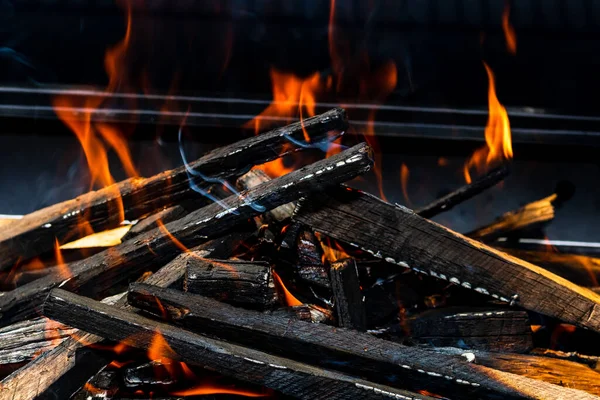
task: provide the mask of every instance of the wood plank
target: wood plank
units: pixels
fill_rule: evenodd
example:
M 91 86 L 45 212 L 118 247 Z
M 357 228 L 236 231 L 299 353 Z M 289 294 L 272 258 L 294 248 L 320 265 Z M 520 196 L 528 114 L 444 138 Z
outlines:
M 142 284 L 131 284 L 128 298 L 131 303 L 158 316 L 161 312 L 157 305 L 157 297 L 173 322 L 192 330 L 265 351 L 309 363 L 314 363 L 326 368 L 334 368 L 346 373 L 376 382 L 400 386 L 413 391 L 424 390 L 445 396 L 463 398 L 538 398 L 538 393 L 546 393 L 548 398 L 559 398 L 563 396 L 585 394 L 566 391 L 562 388 L 495 371 L 470 363 L 463 357 L 444 357 L 434 352 L 413 347 L 409 347 L 376 338 L 366 333 L 320 324 L 313 324 L 291 318 L 283 318 L 254 311 L 241 309 L 204 297 Z
M 538 229 L 554 219 L 555 212 L 553 203 L 557 200 L 558 194 L 552 194 L 552 195 L 528 204 L 516 210 L 505 213 L 489 224 L 466 234 L 466 236 L 476 239 L 483 242 L 489 242 L 503 236 L 526 230 Z
M 41 209 L 11 223 L 10 228 L 0 231 L 0 270 L 10 268 L 20 259 L 28 259 L 53 249 L 57 238 L 61 244 L 67 237 L 71 240 L 80 238 L 77 228 L 82 221 L 87 221 L 95 232 L 118 227 L 123 217 L 118 211 L 123 206 L 125 219 L 134 220 L 169 205 L 175 204 L 187 198 L 197 198 L 201 196 L 191 188 L 188 170 L 184 166 L 159 174 L 149 178 L 132 178 L 100 190 L 90 192 L 76 198 Z M 227 179 L 244 174 L 251 166 L 263 163 L 281 156 L 288 152 L 302 150 L 302 146 L 296 147 L 288 145 L 295 143 L 304 143 L 305 131 L 316 142 L 333 139 L 327 136 L 330 131 L 343 131 L 348 127 L 345 110 L 337 108 L 320 115 L 246 139 L 212 151 L 197 160 L 190 163 L 188 167 L 200 176 L 194 179 L 196 184 L 206 187 L 207 182 L 202 180 L 201 176 L 219 179 Z
M 498 249 L 514 256 L 542 267 L 553 273 L 581 286 L 588 287 L 600 286 L 600 258 L 574 254 L 566 254 L 550 251 L 521 250 L 513 248 L 494 246 Z
M 356 263 L 354 259 L 344 259 L 332 263 L 330 269 L 331 284 L 335 309 L 337 314 L 339 326 L 366 332 L 366 313 L 360 286 L 357 267 Z
M 476 363 L 498 370 L 557 385 L 575 389 L 587 392 L 596 396 L 600 396 L 600 371 L 593 369 L 586 365 L 571 361 L 534 355 L 510 353 L 499 353 L 480 351 L 473 351 Z M 453 348 L 446 348 L 437 350 L 446 354 L 458 354 L 464 350 Z M 538 398 L 546 398 L 541 396 Z
M 403 326 L 408 332 L 411 339 L 435 347 L 458 347 L 462 349 L 471 349 L 500 352 L 512 352 L 523 353 L 533 348 L 531 327 L 527 313 L 523 311 L 497 307 L 448 307 L 426 311 L 403 321 Z
M 212 298 L 231 304 L 243 307 L 265 309 L 275 306 L 278 300 L 270 266 L 267 262 L 236 260 L 222 260 L 189 258 L 187 264 L 184 287 L 186 291 Z
M 0 400 L 27 400 L 35 398 L 45 391 L 64 375 L 75 367 L 88 366 L 93 370 L 83 381 L 107 363 L 98 360 L 97 354 L 87 351 L 81 351 L 84 346 L 100 342 L 104 338 L 88 333 L 77 331 L 52 350 L 44 353 L 26 365 L 9 375 L 0 382 Z M 228 257 L 235 248 L 235 244 L 241 242 L 247 235 L 243 233 L 235 233 L 205 243 L 178 257 L 147 278 L 146 282 L 155 286 L 168 287 L 183 279 L 187 257 Z M 124 297 L 120 302 L 116 302 L 116 307 L 127 308 Z M 69 384 L 78 384 L 69 379 Z M 62 383 L 61 389 L 65 389 Z
M 384 202 L 368 194 L 342 187 L 321 195 L 317 195 L 300 202 L 295 213 L 295 219 L 330 237 L 359 248 L 390 263 L 471 289 L 501 301 L 556 318 L 562 321 L 600 332 L 600 296 L 576 285 L 539 267 L 501 252 L 417 215 L 408 209 Z
M 411 399 L 428 397 L 358 379 L 347 375 L 315 367 L 233 344 L 194 334 L 176 327 L 151 320 L 126 311 L 114 308 L 60 289 L 54 289 L 50 294 L 44 306 L 44 313 L 49 317 L 111 339 L 125 342 L 132 346 L 143 349 L 149 349 L 154 336 L 159 332 L 182 361 L 189 362 L 247 382 L 266 386 L 283 394 L 301 399 L 351 399 L 406 398 Z
M 58 285 L 68 290 L 80 292 L 89 296 L 100 297 L 99 293 L 122 281 L 139 274 L 144 270 L 160 267 L 171 260 L 181 252 L 181 245 L 190 248 L 207 240 L 221 235 L 265 211 L 269 210 L 308 194 L 348 180 L 369 170 L 372 162 L 370 148 L 365 144 L 360 144 L 336 155 L 320 161 L 263 184 L 239 195 L 233 195 L 218 203 L 214 203 L 191 213 L 185 217 L 141 235 L 86 259 L 68 265 L 69 277 L 65 278 L 64 274 L 55 274 L 46 276 L 10 292 L 0 294 L 0 325 L 5 325 L 30 317 L 42 303 L 49 290 Z
M 419 215 L 425 218 L 431 218 L 443 212 L 448 211 L 457 205 L 469 199 L 494 186 L 505 178 L 511 172 L 507 165 L 503 166 L 495 169 L 478 178 L 470 184 L 463 186 L 447 195 L 440 198 L 423 207 L 413 210 Z
M 43 317 L 41 317 L 20 322 L 0 329 L 0 364 L 4 364 L 19 363 L 30 360 L 42 353 L 53 348 L 74 333 L 74 329 Z

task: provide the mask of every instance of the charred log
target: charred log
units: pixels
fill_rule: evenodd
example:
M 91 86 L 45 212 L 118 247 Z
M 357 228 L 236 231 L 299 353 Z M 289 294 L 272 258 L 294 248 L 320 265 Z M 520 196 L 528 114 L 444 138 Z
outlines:
M 189 214 L 183 218 L 153 230 L 105 251 L 83 260 L 68 265 L 68 276 L 61 274 L 50 275 L 25 285 L 0 297 L 1 324 L 5 325 L 32 316 L 49 290 L 58 285 L 68 290 L 80 292 L 89 296 L 100 297 L 101 292 L 116 284 L 139 274 L 146 269 L 157 268 L 171 260 L 182 251 L 181 246 L 192 247 L 225 233 L 255 216 L 312 192 L 346 181 L 370 169 L 371 161 L 371 150 L 366 144 L 361 144 L 334 156 L 317 162 L 281 177 L 272 180 L 239 195 L 233 195 L 221 202 L 212 204 Z
M 510 169 L 506 165 L 495 169 L 480 177 L 471 183 L 462 187 L 423 207 L 414 210 L 415 213 L 425 218 L 431 218 L 443 212 L 450 210 L 455 206 L 477 195 L 500 182 L 510 173 Z
M 362 331 L 366 331 L 366 318 L 365 307 L 361 291 L 356 262 L 352 259 L 344 259 L 331 264 L 330 273 L 334 304 L 337 314 L 339 326 Z
M 434 352 L 413 348 L 382 340 L 357 331 L 266 315 L 256 312 L 237 308 L 203 297 L 141 284 L 132 284 L 129 293 L 129 301 L 135 305 L 161 316 L 156 299 L 160 301 L 166 311 L 175 322 L 191 330 L 219 337 L 232 342 L 255 346 L 259 349 L 308 362 L 316 363 L 338 369 L 356 376 L 393 385 L 400 382 L 411 390 L 425 390 L 449 396 L 454 394 L 463 398 L 474 398 L 491 397 L 500 395 L 509 398 L 535 397 L 538 390 L 548 393 L 555 391 L 554 396 L 566 395 L 565 389 L 551 385 L 542 385 L 534 389 L 539 383 L 528 379 L 487 369 L 470 363 L 462 357 L 441 357 Z M 60 319 L 58 312 L 52 311 L 52 315 Z M 53 297 L 61 298 L 62 292 Z
M 500 308 L 450 307 L 437 310 L 429 310 L 403 322 L 412 339 L 436 347 L 457 347 L 463 349 L 472 349 L 499 352 L 509 352 L 524 353 L 532 348 L 532 332 L 527 312 Z
M 389 204 L 362 192 L 339 188 L 303 201 L 297 207 L 295 219 L 335 239 L 348 243 L 390 263 L 471 289 L 498 300 L 559 319 L 566 322 L 600 332 L 600 296 L 576 285 L 539 267 L 503 253 L 423 218 L 403 207 Z
M 78 331 L 73 333 L 60 344 L 51 350 L 44 353 L 29 363 L 8 376 L 0 382 L 0 399 L 25 400 L 37 397 L 56 383 L 61 391 L 67 390 L 67 383 L 75 386 L 69 395 L 78 387 L 77 379 L 69 378 L 64 382 L 57 383 L 64 376 L 69 375 L 70 370 L 91 369 L 90 373 L 83 378 L 83 382 L 90 376 L 95 373 L 108 362 L 101 359 L 97 354 L 90 351 L 82 351 L 82 346 L 97 343 L 104 338 L 91 334 Z M 182 255 L 160 269 L 145 281 L 149 284 L 163 287 L 167 287 L 182 281 L 185 271 L 185 263 L 180 260 L 193 254 L 197 256 L 206 257 L 212 256 L 219 257 L 226 257 L 230 256 L 235 247 L 248 234 L 232 234 L 223 238 L 210 241 Z M 116 301 L 116 307 L 126 308 L 125 297 L 120 301 Z
M 231 304 L 244 307 L 264 309 L 274 306 L 277 302 L 277 295 L 269 263 L 229 260 L 218 260 L 200 259 L 192 257 L 187 259 L 187 268 L 185 278 L 185 289 L 190 292 L 213 298 Z
M 69 236 L 70 240 L 77 239 L 77 227 L 84 219 L 96 231 L 114 228 L 120 224 L 123 216 L 118 210 L 122 207 L 125 219 L 133 220 L 188 198 L 199 197 L 190 187 L 188 167 L 198 175 L 195 183 L 204 187 L 208 183 L 198 178 L 225 179 L 241 175 L 253 165 L 260 164 L 282 156 L 290 143 L 303 141 L 307 131 L 313 143 L 328 140 L 328 132 L 335 130 L 344 131 L 347 126 L 346 112 L 341 109 L 334 109 L 323 114 L 214 150 L 188 165 L 148 178 L 132 178 L 100 190 L 87 193 L 75 199 L 67 201 L 39 210 L 11 223 L 9 228 L 0 232 L 0 271 L 10 267 L 20 258 L 30 258 L 53 249 L 56 239 L 61 243 Z M 295 147 L 292 151 L 300 151 L 303 147 Z
M 178 328 L 141 317 L 135 314 L 111 307 L 60 289 L 55 289 L 50 294 L 44 307 L 45 314 L 53 319 L 57 319 L 72 326 L 78 327 L 114 340 L 122 340 L 127 339 L 129 344 L 138 348 L 147 349 L 158 330 L 181 360 L 200 365 L 228 376 L 232 376 L 247 382 L 263 385 L 284 394 L 302 399 L 329 398 L 333 399 L 397 397 L 402 396 L 413 398 L 422 396 L 323 369 L 319 369 L 294 361 L 237 345 L 201 336 Z
M 258 217 L 260 224 L 279 223 L 290 218 L 295 208 L 295 203 L 287 203 L 271 210 Z M 255 169 L 248 172 L 237 179 L 236 185 L 239 190 L 249 190 L 263 183 L 270 181 L 271 179 L 265 172 L 259 169 Z

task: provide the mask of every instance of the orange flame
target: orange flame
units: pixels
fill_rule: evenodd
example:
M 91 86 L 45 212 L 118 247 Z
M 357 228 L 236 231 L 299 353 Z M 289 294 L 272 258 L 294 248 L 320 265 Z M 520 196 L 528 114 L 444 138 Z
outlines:
M 479 173 L 483 173 L 488 168 L 496 163 L 513 158 L 512 143 L 510 125 L 507 112 L 505 108 L 498 100 L 495 89 L 495 82 L 493 73 L 487 64 L 483 63 L 488 76 L 489 82 L 488 100 L 489 104 L 489 113 L 488 122 L 485 131 L 486 146 L 476 150 L 469 160 L 465 163 L 464 170 L 465 179 L 467 183 L 472 183 L 470 169 L 474 167 Z
M 401 176 L 401 184 L 402 190 L 406 205 L 410 207 L 412 207 L 412 203 L 408 195 L 407 187 L 410 173 L 409 169 L 404 162 L 403 164 L 402 162 L 400 174 Z
M 315 73 L 306 78 L 300 78 L 290 73 L 281 72 L 272 67 L 270 71 L 272 86 L 273 101 L 265 110 L 252 120 L 245 124 L 245 127 L 249 128 L 253 127 L 256 134 L 272 126 L 281 124 L 281 120 L 285 123 L 290 123 L 296 115 L 300 115 L 301 118 L 315 116 L 315 98 L 316 94 L 323 86 L 319 73 Z M 305 140 L 310 143 L 310 139 L 305 131 Z M 306 115 L 303 114 L 303 109 L 306 109 Z
M 517 42 L 516 35 L 515 31 L 513 27 L 510 23 L 510 0 L 506 0 L 505 5 L 502 16 L 502 26 L 506 42 L 507 49 L 510 54 L 516 55 L 517 47 Z
M 273 276 L 279 287 L 280 287 L 284 294 L 286 303 L 289 306 L 299 306 L 304 304 L 295 297 L 293 296 L 285 286 L 283 282 L 279 276 L 275 271 L 272 271 Z
M 326 264 L 327 262 L 332 263 L 345 258 L 349 258 L 350 256 L 337 241 L 326 236 L 321 235 L 319 232 L 315 232 L 315 235 L 319 242 L 323 251 L 322 259 L 322 263 Z
M 121 132 L 109 125 L 93 121 L 93 113 L 102 106 L 104 99 L 100 97 L 83 99 L 65 95 L 53 98 L 53 108 L 59 119 L 73 131 L 82 146 L 90 172 L 90 189 L 97 187 L 103 188 L 114 184 L 115 180 L 110 171 L 108 153 L 108 149 L 113 149 L 123 165 L 126 172 L 130 177 L 138 176 L 138 172 L 134 166 L 126 141 Z M 109 79 L 106 94 L 114 93 L 121 85 L 125 69 L 125 58 L 131 41 L 131 11 L 127 1 L 127 27 L 124 39 L 112 48 L 107 50 L 105 56 L 105 66 Z M 117 212 L 121 220 L 125 220 L 123 204 L 117 204 Z M 71 111 L 75 108 L 82 113 L 81 120 L 75 119 Z M 117 190 L 116 195 L 120 194 Z
M 265 172 L 268 176 L 272 178 L 276 178 L 285 175 L 290 172 L 294 171 L 297 167 L 296 163 L 300 161 L 298 158 L 294 159 L 292 165 L 286 166 L 287 157 L 281 157 L 266 163 L 253 167 L 253 169 L 259 169 Z M 283 145 L 282 153 L 290 152 L 293 147 L 291 144 L 287 143 Z
M 55 239 L 55 256 L 57 265 L 56 266 L 58 270 L 59 276 L 63 279 L 70 279 L 73 275 L 67 264 L 64 261 L 58 240 L 59 239 Z
M 192 388 L 179 391 L 171 393 L 172 395 L 177 396 L 181 396 L 185 397 L 190 396 L 209 395 L 218 394 L 227 394 L 243 396 L 250 397 L 264 397 L 268 395 L 246 390 L 242 390 L 233 388 L 219 387 L 208 384 L 204 384 Z
M 178 371 L 177 366 L 180 362 L 173 361 L 179 357 L 169 345 L 163 335 L 157 329 L 148 348 L 147 356 L 150 360 L 160 362 L 165 368 L 171 377 L 176 378 Z

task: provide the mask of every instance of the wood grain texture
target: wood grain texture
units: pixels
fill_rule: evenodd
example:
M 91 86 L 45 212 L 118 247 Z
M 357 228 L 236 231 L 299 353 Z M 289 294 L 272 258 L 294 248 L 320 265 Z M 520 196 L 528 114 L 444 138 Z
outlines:
M 553 202 L 557 199 L 557 194 L 545 198 L 528 204 L 514 211 L 507 212 L 491 223 L 466 234 L 465 235 L 483 242 L 488 242 L 503 236 L 509 235 L 515 232 L 539 228 L 554 219 L 555 214 Z
M 339 326 L 366 332 L 366 315 L 364 302 L 360 287 L 360 283 L 356 263 L 354 259 L 344 259 L 332 263 L 330 268 L 331 286 L 333 295 L 334 307 L 337 314 Z
M 480 351 L 474 351 L 475 363 L 492 368 L 496 370 L 510 373 L 564 387 L 585 391 L 596 396 L 600 396 L 600 372 L 586 365 L 577 362 L 535 355 L 510 353 L 500 353 Z M 439 348 L 438 351 L 444 354 L 459 354 L 464 350 L 453 348 Z M 544 397 L 540 393 L 540 398 L 550 398 Z
M 494 246 L 500 250 L 524 260 L 540 266 L 555 274 L 563 277 L 576 284 L 586 287 L 591 287 L 600 286 L 600 258 L 574 254 L 566 254 L 550 251 L 521 250 L 512 248 L 506 248 Z
M 447 195 L 440 198 L 423 207 L 414 210 L 415 213 L 425 218 L 430 218 L 443 212 L 448 211 L 457 205 L 479 194 L 487 189 L 492 187 L 504 179 L 511 172 L 507 165 L 497 168 L 478 178 L 470 184 L 463 186 Z
M 458 347 L 462 349 L 474 349 L 487 351 L 524 353 L 533 347 L 531 326 L 527 313 L 523 311 L 494 307 L 448 307 L 424 312 L 403 321 L 403 325 L 412 339 L 436 347 Z
M 31 316 L 42 302 L 49 290 L 59 285 L 63 288 L 96 297 L 103 291 L 117 283 L 139 274 L 144 270 L 160 267 L 182 252 L 181 245 L 190 248 L 208 240 L 223 234 L 251 218 L 271 209 L 316 191 L 344 182 L 369 170 L 372 162 L 370 148 L 365 144 L 360 144 L 336 155 L 320 161 L 263 184 L 238 195 L 233 195 L 217 203 L 213 203 L 189 214 L 185 217 L 148 232 L 83 260 L 69 264 L 70 278 L 66 279 L 63 274 L 55 274 L 46 276 L 10 292 L 0 294 L 0 325 L 6 325 Z M 179 245 L 171 239 L 175 237 Z
M 0 364 L 4 364 L 19 363 L 30 360 L 42 353 L 53 348 L 72 334 L 75 330 L 62 324 L 47 319 L 42 317 L 23 321 L 0 329 Z
M 203 297 L 141 284 L 132 284 L 128 296 L 130 302 L 159 316 L 161 312 L 156 304 L 158 298 L 173 322 L 180 324 L 185 328 L 272 353 L 310 363 L 314 363 L 326 368 L 332 368 L 382 384 L 397 385 L 413 391 L 424 390 L 454 398 L 536 398 L 537 389 L 558 397 L 582 393 L 566 391 L 560 387 L 520 378 L 509 374 L 500 373 L 503 383 L 489 376 L 498 372 L 470 363 L 464 357 L 444 357 L 435 352 L 402 345 L 376 338 L 366 333 L 319 324 L 313 324 L 291 318 L 285 318 L 237 308 Z
M 101 359 L 99 363 L 95 354 L 87 352 L 82 354 L 81 350 L 85 344 L 92 344 L 100 342 L 104 338 L 78 330 L 56 347 L 40 355 L 32 361 L 3 379 L 0 383 L 0 400 L 28 400 L 37 397 L 66 373 L 76 366 L 90 365 L 91 370 L 96 364 L 98 369 L 104 366 Z M 193 256 L 208 257 L 212 255 L 218 257 L 228 257 L 235 244 L 244 239 L 245 234 L 229 234 L 223 238 L 213 240 L 205 243 L 180 256 L 160 269 L 145 281 L 150 284 L 161 287 L 167 287 L 183 279 L 186 264 L 180 260 Z M 125 298 L 115 304 L 115 307 L 126 308 Z
M 11 223 L 10 228 L 0 231 L 0 270 L 9 268 L 20 259 L 27 259 L 53 249 L 56 238 L 61 244 L 68 235 L 71 240 L 79 238 L 77 226 L 85 219 L 96 232 L 117 227 L 121 222 L 122 217 L 118 211 L 122 204 L 125 219 L 134 220 L 161 208 L 174 204 L 187 198 L 196 198 L 200 196 L 191 189 L 186 167 L 183 166 L 148 178 L 132 178 L 100 190 L 87 193 L 77 198 L 53 205 L 37 211 Z M 260 164 L 279 157 L 288 152 L 302 150 L 303 147 L 288 146 L 290 143 L 299 142 L 304 143 L 305 130 L 314 142 L 329 140 L 328 133 L 335 130 L 344 131 L 347 127 L 346 111 L 338 108 L 317 116 L 246 139 L 217 149 L 190 163 L 188 167 L 196 172 L 211 178 L 226 179 L 241 175 L 249 170 L 253 165 Z M 207 183 L 195 177 L 197 185 L 206 187 Z
M 114 308 L 60 289 L 54 289 L 49 295 L 44 307 L 44 313 L 49 317 L 111 339 L 120 341 L 125 340 L 129 345 L 143 349 L 148 349 L 156 332 L 160 332 L 174 352 L 183 360 L 247 382 L 266 386 L 283 394 L 301 399 L 381 399 L 390 398 L 411 399 L 428 397 L 366 381 L 339 373 L 319 368 L 237 345 L 191 333 L 176 327 L 151 320 L 126 311 Z
M 404 207 L 392 205 L 367 194 L 345 188 L 338 188 L 327 193 L 309 198 L 299 204 L 294 218 L 326 235 L 359 248 L 390 263 L 450 282 L 520 307 L 556 318 L 563 321 L 600 332 L 600 296 L 576 285 L 539 267 L 501 252 L 417 215 Z
M 227 303 L 249 308 L 266 309 L 277 304 L 277 295 L 269 263 L 257 261 L 253 262 L 240 260 L 221 260 L 190 258 L 187 265 L 184 288 L 189 292 L 213 298 Z

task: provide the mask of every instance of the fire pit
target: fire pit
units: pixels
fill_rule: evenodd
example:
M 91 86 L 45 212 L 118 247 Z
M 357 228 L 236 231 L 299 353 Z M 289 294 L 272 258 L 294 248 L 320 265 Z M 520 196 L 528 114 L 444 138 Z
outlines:
M 0 87 L 1 155 L 8 172 L 2 172 L 0 214 L 0 399 L 83 399 L 278 398 L 322 399 L 598 398 L 599 394 L 600 273 L 596 179 L 599 121 L 587 103 L 567 101 L 573 90 L 548 77 L 572 65 L 562 56 L 583 43 L 578 35 L 597 31 L 593 2 L 587 2 L 588 17 L 574 5 L 565 6 L 566 23 L 551 7 L 531 2 L 408 2 L 399 4 L 329 1 L 294 6 L 281 2 L 204 2 L 200 4 L 163 2 L 7 2 L 7 29 L 13 39 L 19 25 L 37 39 L 0 43 L 6 74 Z M 571 41 L 556 47 L 558 62 L 531 69 L 528 63 L 546 46 L 532 31 L 567 33 Z M 571 78 L 577 85 L 591 78 L 587 67 Z M 65 48 L 49 51 L 51 39 L 63 42 Z M 453 59 L 441 44 L 456 52 Z

